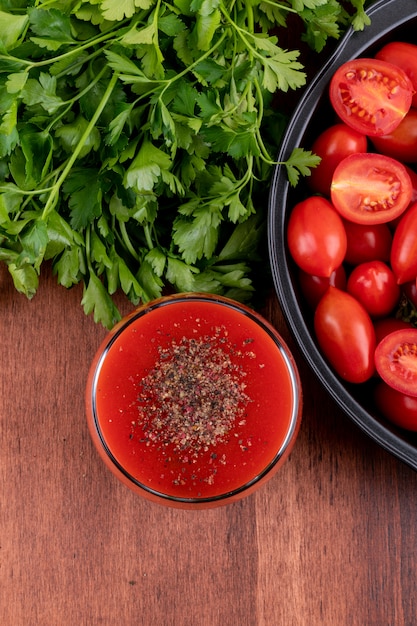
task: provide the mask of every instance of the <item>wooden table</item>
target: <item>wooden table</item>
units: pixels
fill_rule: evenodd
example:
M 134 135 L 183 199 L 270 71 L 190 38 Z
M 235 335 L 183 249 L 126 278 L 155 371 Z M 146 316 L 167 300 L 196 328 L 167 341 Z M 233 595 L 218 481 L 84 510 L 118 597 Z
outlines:
M 299 437 L 288 461 L 276 476 L 258 492 L 238 503 L 207 511 L 180 511 L 149 503 L 131 492 L 106 470 L 91 442 L 84 414 L 83 394 L 89 364 L 105 330 L 85 316 L 80 305 L 81 290 L 60 288 L 48 272 L 42 276 L 39 292 L 31 302 L 15 292 L 5 267 L 0 268 L 0 317 L 2 329 L 0 347 L 1 488 L 0 519 L 0 621 L 3 626 L 408 626 L 416 625 L 417 474 L 373 443 L 346 419 L 316 382 L 293 345 L 274 296 L 270 297 L 264 312 L 292 346 L 299 365 L 305 396 L 304 417 Z

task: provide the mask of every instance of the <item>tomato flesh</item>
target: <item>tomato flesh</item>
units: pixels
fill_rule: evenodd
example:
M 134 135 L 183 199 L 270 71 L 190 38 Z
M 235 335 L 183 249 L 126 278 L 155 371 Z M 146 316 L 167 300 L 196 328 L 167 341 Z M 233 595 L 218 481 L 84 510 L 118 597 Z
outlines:
M 372 138 L 372 142 L 377 151 L 383 154 L 399 160 L 404 163 L 413 163 L 417 162 L 417 109 L 411 108 L 395 130 L 388 134 Z
M 388 43 L 376 54 L 376 58 L 393 64 L 403 69 L 410 79 L 414 89 L 414 93 L 412 101 L 412 106 L 417 107 L 417 45 L 407 42 L 393 41 Z
M 330 99 L 335 110 L 341 120 L 356 130 L 369 136 L 384 135 L 395 129 L 406 114 L 410 108 L 414 91 L 411 81 L 405 72 L 400 68 L 382 60 L 365 58 L 359 58 L 345 63 L 336 70 L 330 82 Z
M 417 397 L 417 328 L 407 329 L 394 331 L 381 340 L 377 346 L 375 352 L 375 363 L 376 369 L 381 378 L 389 385 L 398 391 L 410 396 Z
M 361 224 L 379 224 L 393 220 L 403 213 L 409 205 L 412 195 L 412 183 L 405 166 L 396 160 L 384 155 L 372 153 L 359 153 L 345 158 L 337 167 L 334 173 L 331 186 L 331 199 L 334 206 L 345 219 Z

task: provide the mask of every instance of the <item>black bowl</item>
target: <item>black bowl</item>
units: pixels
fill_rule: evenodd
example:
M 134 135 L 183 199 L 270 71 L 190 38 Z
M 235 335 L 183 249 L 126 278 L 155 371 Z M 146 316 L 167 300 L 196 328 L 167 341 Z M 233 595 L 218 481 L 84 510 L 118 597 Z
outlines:
M 377 413 L 372 401 L 372 392 L 369 385 L 351 385 L 341 380 L 327 363 L 316 343 L 313 327 L 313 316 L 304 302 L 297 283 L 297 271 L 288 252 L 286 237 L 287 220 L 292 207 L 299 201 L 311 194 L 304 180 L 294 188 L 289 185 L 285 167 L 278 165 L 274 171 L 270 191 L 268 213 L 268 240 L 270 261 L 276 292 L 289 327 L 304 357 L 315 374 L 328 392 L 354 423 L 381 446 L 417 471 L 417 434 L 398 429 Z M 368 11 L 372 24 L 363 31 L 357 32 L 349 30 L 339 44 L 336 50 L 306 89 L 288 124 L 277 161 L 282 162 L 288 159 L 294 148 L 300 146 L 310 150 L 314 138 L 329 125 L 329 120 L 334 119 L 328 97 L 328 85 L 333 74 L 342 63 L 357 57 L 371 56 L 386 43 L 394 40 L 415 42 L 415 35 L 417 27 L 417 0 L 379 0 Z

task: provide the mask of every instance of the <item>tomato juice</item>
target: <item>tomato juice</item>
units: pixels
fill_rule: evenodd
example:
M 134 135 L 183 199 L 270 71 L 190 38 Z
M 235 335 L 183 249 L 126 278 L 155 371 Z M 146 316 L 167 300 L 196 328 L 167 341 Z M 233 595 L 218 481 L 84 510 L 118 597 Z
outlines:
M 90 370 L 86 396 L 88 421 L 94 442 L 110 469 L 126 484 L 148 498 L 176 506 L 215 506 L 246 495 L 272 474 L 289 452 L 298 430 L 301 411 L 301 390 L 297 371 L 287 347 L 271 326 L 252 310 L 225 298 L 192 294 L 163 298 L 139 309 L 117 325 L 100 348 Z

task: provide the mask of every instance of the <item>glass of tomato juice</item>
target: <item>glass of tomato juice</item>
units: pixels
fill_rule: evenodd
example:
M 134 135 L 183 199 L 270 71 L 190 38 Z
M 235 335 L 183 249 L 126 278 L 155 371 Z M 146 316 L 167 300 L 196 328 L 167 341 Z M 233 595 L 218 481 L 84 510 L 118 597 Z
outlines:
M 86 389 L 86 410 L 89 429 L 95 446 L 108 468 L 128 487 L 149 500 L 177 508 L 202 509 L 227 504 L 248 495 L 274 475 L 292 449 L 299 429 L 302 410 L 302 392 L 298 371 L 287 345 L 272 325 L 250 308 L 225 297 L 194 293 L 162 297 L 140 307 L 128 315 L 111 330 L 98 349 L 90 368 Z

